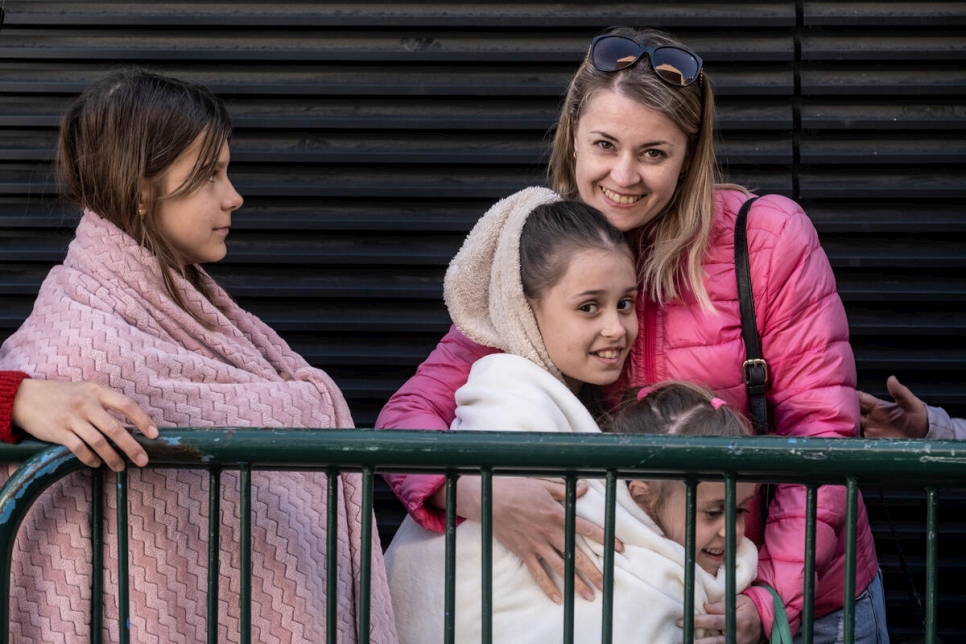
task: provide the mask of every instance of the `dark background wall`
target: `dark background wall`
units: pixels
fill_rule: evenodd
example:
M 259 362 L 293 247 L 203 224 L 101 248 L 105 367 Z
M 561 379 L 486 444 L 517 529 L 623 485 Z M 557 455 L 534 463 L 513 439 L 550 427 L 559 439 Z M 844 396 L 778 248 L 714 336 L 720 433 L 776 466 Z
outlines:
M 207 84 L 228 101 L 236 124 L 231 175 L 247 204 L 234 217 L 228 258 L 210 270 L 244 306 L 261 316 L 314 364 L 327 370 L 344 390 L 360 426 L 371 426 L 384 401 L 414 370 L 449 326 L 440 291 L 443 271 L 473 222 L 492 202 L 522 187 L 543 181 L 548 139 L 565 86 L 593 35 L 612 25 L 658 26 L 672 30 L 703 57 L 718 94 L 722 159 L 731 179 L 757 190 L 790 195 L 807 207 L 832 263 L 849 316 L 861 388 L 883 396 L 885 376 L 895 372 L 927 401 L 966 415 L 964 326 L 966 252 L 957 236 L 966 232 L 964 159 L 966 123 L 966 6 L 961 2 L 474 2 L 470 3 L 162 2 L 3 0 L 0 30 L 0 341 L 20 325 L 47 270 L 62 258 L 78 214 L 58 203 L 49 165 L 59 116 L 71 98 L 93 79 L 120 63 L 133 63 Z M 915 492 L 865 490 L 886 576 L 893 631 L 910 634 L 916 626 L 890 525 L 891 518 L 914 579 L 922 584 L 922 495 Z M 941 624 L 946 641 L 966 640 L 963 496 L 950 491 L 941 510 Z M 379 524 L 390 535 L 400 511 L 383 488 Z

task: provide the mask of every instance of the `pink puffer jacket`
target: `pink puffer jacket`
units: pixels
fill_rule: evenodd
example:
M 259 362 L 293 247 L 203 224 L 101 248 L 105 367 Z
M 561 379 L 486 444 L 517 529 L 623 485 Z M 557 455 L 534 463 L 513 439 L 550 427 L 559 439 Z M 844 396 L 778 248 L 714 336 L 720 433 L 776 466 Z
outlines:
M 809 218 L 796 203 L 779 195 L 759 198 L 748 215 L 748 238 L 757 323 L 771 379 L 768 400 L 774 433 L 784 436 L 819 437 L 856 437 L 859 419 L 854 359 L 848 340 L 848 324 L 831 268 Z M 740 366 L 745 358 L 734 268 L 734 223 L 745 195 L 737 191 L 718 191 L 712 233 L 704 263 L 706 289 L 718 313 L 705 313 L 690 294 L 661 307 L 642 299 L 638 307 L 642 330 L 630 355 L 624 377 L 612 390 L 674 378 L 700 381 L 737 408 L 748 410 Z M 391 428 L 447 429 L 455 414 L 454 392 L 465 382 L 473 360 L 495 351 L 467 340 L 454 327 L 408 382 L 392 397 L 378 418 L 377 426 Z M 759 518 L 749 520 L 749 533 L 760 543 L 759 580 L 774 586 L 782 597 L 794 632 L 799 623 L 803 597 L 805 502 L 804 487 L 782 485 L 770 507 L 762 544 Z M 845 488 L 836 486 L 820 487 L 816 536 L 816 618 L 843 607 L 845 568 Z M 411 515 L 428 529 L 443 531 L 442 513 L 424 503 L 444 482 L 441 476 L 386 476 Z M 860 593 L 875 577 L 879 565 L 864 505 L 859 503 L 856 590 Z M 766 633 L 771 631 L 773 612 L 771 595 L 752 587 L 745 592 L 755 601 Z

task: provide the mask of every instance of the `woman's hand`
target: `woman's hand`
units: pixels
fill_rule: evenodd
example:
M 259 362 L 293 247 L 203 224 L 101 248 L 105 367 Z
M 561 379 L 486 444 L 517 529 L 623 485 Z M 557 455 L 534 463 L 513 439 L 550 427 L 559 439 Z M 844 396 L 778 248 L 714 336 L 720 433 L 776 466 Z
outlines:
M 736 644 L 758 644 L 762 639 L 762 626 L 760 616 L 752 599 L 746 595 L 738 594 L 736 601 Z M 724 633 L 726 624 L 725 607 L 724 601 L 712 604 L 704 604 L 707 614 L 695 616 L 694 624 L 696 629 L 701 628 L 719 632 L 723 635 L 714 636 L 695 640 L 695 644 L 726 644 Z
M 564 576 L 565 511 L 561 503 L 565 500 L 566 488 L 564 484 L 539 479 L 494 477 L 493 482 L 493 536 L 524 562 L 536 582 L 551 600 L 558 604 L 562 603 L 562 593 L 544 567 L 545 563 L 560 576 Z M 457 511 L 459 515 L 477 521 L 481 521 L 481 486 L 479 477 L 460 477 L 457 486 Z M 591 602 L 595 596 L 592 586 L 603 589 L 603 573 L 578 549 L 575 557 L 575 592 Z M 603 528 L 577 516 L 575 526 L 575 533 L 598 543 L 603 543 L 604 536 Z M 587 484 L 580 482 L 577 487 L 577 497 L 587 492 Z M 442 496 L 435 496 L 434 501 L 444 500 L 440 507 L 445 507 L 445 490 Z M 615 550 L 623 552 L 623 544 L 615 539 Z
M 894 376 L 887 378 L 887 390 L 895 402 L 888 402 L 861 391 L 857 392 L 859 398 L 861 414 L 861 425 L 864 436 L 872 438 L 924 438 L 928 432 L 928 414 L 925 404 L 917 397 Z
M 113 471 L 122 471 L 125 465 L 122 457 L 117 454 L 109 443 L 108 438 L 137 465 L 143 466 L 148 463 L 147 454 L 120 422 L 108 413 L 108 409 L 121 413 L 135 425 L 148 438 L 157 438 L 158 430 L 146 413 L 130 398 L 109 388 L 89 382 L 78 383 L 33 379 L 25 379 L 21 383 L 14 400 L 12 415 L 13 423 L 38 440 L 64 445 L 86 465 L 97 468 L 103 459 Z

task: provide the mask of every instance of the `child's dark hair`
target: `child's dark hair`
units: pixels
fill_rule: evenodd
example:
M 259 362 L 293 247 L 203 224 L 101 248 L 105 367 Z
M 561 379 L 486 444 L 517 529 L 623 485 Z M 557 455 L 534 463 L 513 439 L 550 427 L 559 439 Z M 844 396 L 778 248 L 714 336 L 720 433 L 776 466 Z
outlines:
M 609 433 L 699 436 L 724 436 L 733 437 L 752 436 L 754 432 L 749 422 L 742 414 L 726 404 L 707 389 L 687 381 L 666 381 L 650 387 L 632 388 L 626 392 L 621 406 L 613 416 L 601 423 L 602 431 Z M 672 486 L 680 485 L 680 481 L 659 480 L 650 482 L 651 494 L 645 509 L 651 517 L 667 533 L 667 526 L 661 525 L 659 518 L 669 498 Z
M 623 252 L 633 261 L 633 256 L 628 242 L 621 231 L 611 224 L 601 212 L 594 208 L 576 200 L 563 200 L 537 206 L 526 219 L 520 235 L 520 269 L 524 295 L 530 300 L 539 300 L 565 273 L 574 252 L 592 249 Z
M 749 422 L 742 414 L 719 399 L 708 389 L 687 381 L 667 381 L 650 387 L 634 388 L 627 391 L 620 407 L 602 426 L 603 431 L 610 433 L 627 434 L 656 434 L 698 436 L 752 436 L 753 431 Z
M 206 87 L 134 68 L 125 68 L 113 72 L 88 86 L 71 105 L 62 119 L 57 154 L 57 168 L 63 196 L 111 222 L 155 255 L 159 263 L 167 292 L 180 307 L 200 321 L 199 315 L 189 309 L 175 287 L 173 274 L 180 274 L 210 299 L 210 295 L 195 265 L 186 265 L 179 253 L 162 235 L 159 228 L 158 205 L 161 201 L 190 194 L 213 175 L 222 146 L 230 140 L 232 129 L 230 117 L 224 103 Z M 200 137 L 202 142 L 198 159 L 188 179 L 170 194 L 162 194 L 166 171 Z

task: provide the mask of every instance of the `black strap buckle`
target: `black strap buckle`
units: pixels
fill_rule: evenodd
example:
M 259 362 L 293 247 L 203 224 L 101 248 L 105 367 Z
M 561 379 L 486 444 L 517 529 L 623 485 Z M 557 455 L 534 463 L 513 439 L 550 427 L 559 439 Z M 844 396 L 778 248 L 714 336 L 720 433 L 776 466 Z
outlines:
M 763 384 L 767 383 L 769 379 L 767 362 L 763 359 L 749 359 L 744 361 L 742 365 L 744 381 L 746 385 L 755 384 Z M 752 378 L 751 370 L 758 367 L 762 368 L 763 378 L 759 380 Z

